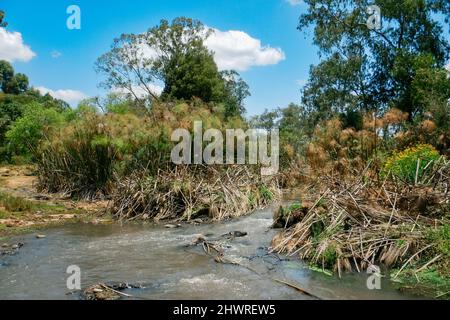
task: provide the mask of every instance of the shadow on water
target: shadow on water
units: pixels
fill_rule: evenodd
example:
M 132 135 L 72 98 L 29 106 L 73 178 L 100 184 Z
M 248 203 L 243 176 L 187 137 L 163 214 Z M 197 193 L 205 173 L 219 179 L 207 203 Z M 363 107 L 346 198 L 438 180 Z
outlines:
M 139 298 L 152 299 L 312 299 L 297 290 L 272 280 L 279 279 L 297 285 L 324 299 L 406 299 L 411 297 L 402 295 L 390 286 L 389 280 L 383 279 L 382 290 L 367 290 L 367 274 L 352 274 L 340 279 L 309 270 L 297 259 L 268 254 L 267 248 L 276 231 L 270 229 L 272 214 L 270 208 L 236 220 L 208 225 L 186 225 L 178 229 L 169 229 L 159 226 L 136 224 L 95 226 L 88 224 L 73 224 L 47 229 L 45 239 L 37 239 L 32 235 L 10 239 L 11 243 L 20 241 L 26 243 L 16 255 L 0 257 L 0 299 L 77 299 L 78 295 L 68 295 L 66 268 L 74 264 L 81 268 L 82 287 L 87 287 L 96 283 L 125 282 L 142 285 L 143 289 L 130 289 L 125 292 Z M 226 255 L 251 269 L 233 265 L 217 263 L 199 248 L 186 247 L 200 234 L 216 237 L 232 231 L 243 231 L 248 233 L 247 237 L 233 239 L 226 248 Z

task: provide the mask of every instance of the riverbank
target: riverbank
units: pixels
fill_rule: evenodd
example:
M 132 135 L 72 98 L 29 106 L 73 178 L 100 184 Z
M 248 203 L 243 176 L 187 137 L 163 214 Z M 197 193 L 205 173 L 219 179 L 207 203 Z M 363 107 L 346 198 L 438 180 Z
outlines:
M 2 166 L 0 169 L 0 239 L 4 237 L 19 234 L 37 232 L 44 228 L 65 223 L 81 222 L 97 224 L 102 223 L 108 223 L 113 221 L 107 211 L 108 201 L 97 201 L 93 202 L 85 201 L 75 201 L 67 197 L 63 194 L 49 194 L 37 192 L 35 187 L 36 179 L 33 166 Z

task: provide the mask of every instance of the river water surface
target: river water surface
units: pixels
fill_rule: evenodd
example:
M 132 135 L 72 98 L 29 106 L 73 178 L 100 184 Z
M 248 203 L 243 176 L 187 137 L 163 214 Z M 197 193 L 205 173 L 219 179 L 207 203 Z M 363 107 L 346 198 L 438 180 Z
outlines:
M 11 243 L 24 242 L 24 246 L 13 256 L 0 256 L 0 299 L 80 299 L 78 294 L 68 294 L 66 268 L 72 264 L 81 267 L 82 288 L 98 283 L 123 282 L 142 285 L 142 289 L 130 289 L 125 292 L 137 298 L 154 299 L 310 299 L 312 298 L 288 286 L 272 281 L 277 279 L 294 284 L 324 299 L 410 299 L 393 289 L 387 279 L 382 280 L 382 290 L 368 290 L 366 284 L 368 274 L 350 274 L 341 279 L 309 270 L 303 263 L 294 258 L 280 257 L 268 254 L 267 247 L 277 231 L 269 228 L 272 221 L 272 209 L 265 209 L 239 219 L 222 223 L 202 225 L 185 225 L 178 229 L 167 229 L 163 227 L 139 224 L 111 225 L 70 224 L 39 231 L 47 235 L 46 239 L 36 239 L 34 235 L 21 236 L 7 240 Z M 186 246 L 199 234 L 217 237 L 232 231 L 243 231 L 248 233 L 247 237 L 233 239 L 225 249 L 226 257 L 250 267 L 253 271 L 241 266 L 217 263 L 200 248 Z

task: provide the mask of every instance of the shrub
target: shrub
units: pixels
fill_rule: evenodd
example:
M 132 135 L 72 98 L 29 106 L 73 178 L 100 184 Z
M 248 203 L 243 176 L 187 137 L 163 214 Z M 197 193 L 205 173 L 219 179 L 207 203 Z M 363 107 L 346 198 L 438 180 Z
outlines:
M 24 115 L 13 123 L 10 129 L 6 134 L 6 136 L 8 143 L 8 150 L 11 156 L 20 156 L 25 158 L 32 159 L 35 151 L 41 140 L 53 129 L 59 126 L 65 122 L 64 113 L 54 109 L 46 109 L 37 103 L 33 103 L 25 108 Z
M 431 167 L 430 164 L 439 160 L 440 156 L 437 150 L 433 146 L 425 144 L 420 144 L 413 147 L 410 147 L 400 152 L 394 152 L 384 165 L 383 175 L 390 173 L 405 182 L 410 183 L 415 183 L 423 177 L 427 169 Z
M 120 164 L 129 160 L 131 154 L 144 144 L 147 134 L 142 133 L 147 127 L 145 121 L 133 115 L 119 115 L 113 114 L 101 115 L 90 112 L 81 113 L 79 118 L 52 136 L 50 140 L 43 144 L 40 150 L 40 155 L 38 159 L 38 185 L 40 189 L 52 192 L 67 192 L 73 196 L 90 198 L 110 193 L 110 183 L 116 168 L 121 168 Z

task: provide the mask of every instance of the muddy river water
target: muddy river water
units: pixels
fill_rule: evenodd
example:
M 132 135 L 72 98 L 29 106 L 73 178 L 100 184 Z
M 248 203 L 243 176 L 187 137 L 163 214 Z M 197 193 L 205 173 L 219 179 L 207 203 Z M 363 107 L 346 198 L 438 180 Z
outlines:
M 286 285 L 272 281 L 277 279 L 297 285 L 324 299 L 411 299 L 395 290 L 387 279 L 382 280 L 381 290 L 368 290 L 366 283 L 368 274 L 348 274 L 341 279 L 309 270 L 304 263 L 295 258 L 280 257 L 268 254 L 267 247 L 277 231 L 270 229 L 272 213 L 270 207 L 239 219 L 222 223 L 201 225 L 185 225 L 177 229 L 168 229 L 164 227 L 138 224 L 112 225 L 70 224 L 39 231 L 47 236 L 43 239 L 37 239 L 33 234 L 6 239 L 11 243 L 23 242 L 24 246 L 14 255 L 0 256 L 0 299 L 80 299 L 78 294 L 68 294 L 66 270 L 68 266 L 75 265 L 81 268 L 81 286 L 85 287 L 102 282 L 125 282 L 142 285 L 140 289 L 130 289 L 124 292 L 137 298 L 152 299 L 310 299 L 312 298 Z M 229 242 L 226 247 L 226 256 L 254 270 L 237 265 L 217 263 L 200 248 L 186 247 L 199 234 L 217 237 L 232 231 L 244 231 L 249 235 Z

